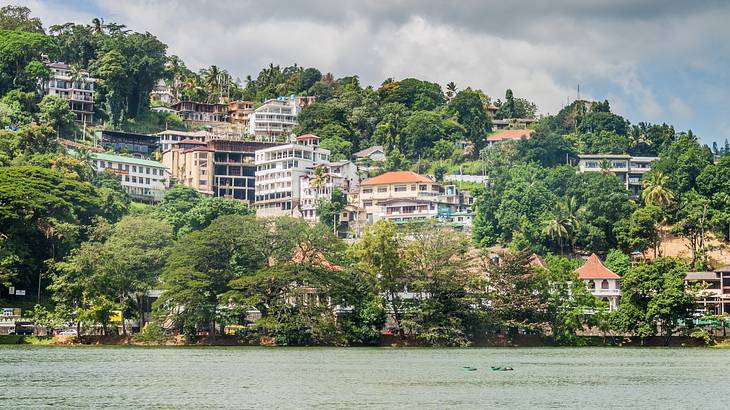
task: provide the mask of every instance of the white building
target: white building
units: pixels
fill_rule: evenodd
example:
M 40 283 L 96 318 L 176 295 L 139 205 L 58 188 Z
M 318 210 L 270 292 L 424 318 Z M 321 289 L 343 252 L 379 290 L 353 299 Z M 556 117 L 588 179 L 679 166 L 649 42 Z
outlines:
M 249 129 L 249 134 L 271 141 L 280 140 L 292 133 L 293 129 L 297 124 L 297 117 L 302 108 L 297 102 L 297 98 L 293 96 L 268 100 L 249 115 L 248 119 Z
M 167 168 L 160 162 L 124 156 L 99 153 L 90 153 L 93 160 L 93 167 L 95 172 L 106 172 L 120 175 L 122 187 L 135 199 L 152 202 L 158 202 L 161 200 L 165 190 L 169 187 L 170 179 L 170 174 Z
M 256 151 L 255 156 L 255 189 L 256 193 L 255 204 L 258 217 L 281 216 L 301 216 L 301 185 L 302 177 L 311 175 L 315 166 L 329 162 L 330 151 L 319 147 L 319 136 L 307 134 L 295 138 L 292 143 L 280 145 Z
M 334 191 L 338 188 L 345 196 L 348 191 L 358 185 L 359 181 L 357 166 L 351 161 L 343 160 L 341 161 L 323 163 L 314 167 L 321 167 L 321 176 L 323 180 L 321 186 L 312 186 L 311 181 L 316 171 L 314 170 L 310 174 L 301 177 L 300 186 L 300 207 L 301 215 L 304 219 L 315 221 L 320 219 L 316 209 L 319 199 L 331 199 Z
M 635 157 L 625 154 L 584 154 L 579 156 L 579 172 L 599 172 L 608 171 L 618 176 L 627 189 L 631 192 L 631 195 L 636 197 L 640 195 L 641 191 L 641 180 L 644 174 L 651 170 L 651 163 L 659 158 L 657 157 Z
M 43 93 L 46 95 L 52 95 L 69 101 L 71 111 L 76 115 L 76 121 L 84 123 L 93 123 L 93 101 L 94 85 L 97 80 L 89 76 L 88 72 L 84 71 L 76 71 L 68 64 L 60 62 L 46 64 L 50 71 L 50 76 L 48 80 L 43 83 Z
M 172 88 L 163 79 L 159 80 L 150 93 L 150 100 L 157 101 L 167 106 L 177 103 L 177 99 L 173 93 Z M 170 110 L 173 112 L 175 110 Z
M 191 132 L 171 130 L 166 130 L 156 134 L 159 138 L 159 145 L 162 152 L 169 151 L 174 143 L 185 140 L 193 140 L 201 142 L 206 142 L 214 135 L 206 131 L 197 131 Z
M 601 261 L 594 252 L 580 268 L 576 269 L 579 279 L 584 281 L 588 289 L 594 296 L 607 302 L 610 310 L 616 310 L 621 297 L 620 282 L 620 276 L 608 269 Z

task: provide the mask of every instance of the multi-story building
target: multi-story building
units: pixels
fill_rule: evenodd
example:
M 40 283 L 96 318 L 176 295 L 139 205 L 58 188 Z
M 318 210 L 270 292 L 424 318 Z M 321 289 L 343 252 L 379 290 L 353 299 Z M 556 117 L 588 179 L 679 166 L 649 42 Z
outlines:
M 204 103 L 192 101 L 180 101 L 171 106 L 184 121 L 203 122 L 225 122 L 228 114 L 228 104 L 210 103 Z
M 659 158 L 657 157 L 635 157 L 625 154 L 583 154 L 579 156 L 579 172 L 610 172 L 616 175 L 622 182 L 633 197 L 638 197 L 641 192 L 641 180 L 644 174 L 651 170 L 651 163 Z
M 597 255 L 593 253 L 580 268 L 576 269 L 579 279 L 584 281 L 588 289 L 594 296 L 607 302 L 610 310 L 616 310 L 621 296 L 620 283 L 620 276 L 608 269 L 601 261 Z
M 159 148 L 159 137 L 156 135 L 141 134 L 114 130 L 97 130 L 94 134 L 95 143 L 107 150 L 148 158 L 152 157 Z
M 249 119 L 250 115 L 254 112 L 255 107 L 255 103 L 252 101 L 233 101 L 228 103 L 228 118 L 229 122 L 236 124 L 240 124 L 247 128 L 249 123 Z
M 48 80 L 43 83 L 43 91 L 45 95 L 52 95 L 69 101 L 70 109 L 76 116 L 76 121 L 84 123 L 93 123 L 93 105 L 94 85 L 97 80 L 89 76 L 88 72 L 84 71 L 77 71 L 67 64 L 62 62 L 55 62 L 46 64 L 50 71 L 50 76 Z
M 726 265 L 709 272 L 688 272 L 684 279 L 685 283 L 692 285 L 696 285 L 701 288 L 698 293 L 698 309 L 702 312 L 697 312 L 707 315 L 717 315 L 730 314 L 730 265 Z
M 358 170 L 356 165 L 352 161 L 344 160 L 340 161 L 317 164 L 310 174 L 301 177 L 300 186 L 300 209 L 302 218 L 313 221 L 318 220 L 317 206 L 320 199 L 331 199 L 334 191 L 339 190 L 345 195 L 352 188 L 356 187 L 359 182 Z M 317 167 L 322 168 L 317 172 Z M 322 181 L 317 181 L 318 177 Z
M 249 115 L 249 134 L 253 135 L 259 138 L 275 141 L 283 139 L 291 134 L 293 129 L 297 124 L 296 118 L 302 109 L 314 102 L 314 97 L 299 97 L 291 96 L 289 97 L 282 97 L 268 100 Z
M 166 151 L 172 148 L 172 145 L 177 142 L 185 140 L 195 140 L 201 142 L 205 142 L 210 139 L 212 139 L 213 134 L 206 131 L 196 131 L 192 132 L 172 130 L 166 130 L 156 134 L 159 138 L 159 145 L 162 152 Z
M 292 143 L 275 146 L 257 151 L 255 157 L 256 198 L 255 203 L 257 215 L 263 217 L 288 215 L 297 217 L 301 216 L 301 181 L 312 174 L 315 166 L 329 162 L 330 151 L 319 147 L 319 136 L 308 134 L 297 137 Z
M 90 153 L 93 160 L 93 168 L 95 172 L 105 172 L 117 174 L 120 178 L 121 185 L 130 196 L 135 199 L 150 202 L 159 202 L 170 183 L 170 173 L 167 167 L 160 162 L 124 156 L 99 153 Z
M 206 142 L 189 139 L 172 143 L 172 148 L 163 153 L 163 163 L 169 167 L 173 179 L 180 183 L 207 195 L 237 199 L 252 204 L 255 199 L 255 172 L 254 153 L 258 150 L 268 148 L 273 144 L 247 141 L 214 139 Z

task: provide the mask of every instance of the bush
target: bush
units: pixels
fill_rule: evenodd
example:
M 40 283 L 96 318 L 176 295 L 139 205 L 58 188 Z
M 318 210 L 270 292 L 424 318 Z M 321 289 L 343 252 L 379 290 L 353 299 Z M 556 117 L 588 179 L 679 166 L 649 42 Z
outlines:
M 144 343 L 148 343 L 152 344 L 157 343 L 161 343 L 166 337 L 164 330 L 161 327 L 154 323 L 150 322 L 145 325 L 142 331 L 138 334 L 134 336 L 135 342 Z

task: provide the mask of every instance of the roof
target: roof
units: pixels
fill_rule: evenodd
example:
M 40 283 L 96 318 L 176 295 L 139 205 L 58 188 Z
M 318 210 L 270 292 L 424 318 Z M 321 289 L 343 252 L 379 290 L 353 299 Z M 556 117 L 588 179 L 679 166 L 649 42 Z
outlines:
M 580 279 L 620 279 L 620 276 L 608 269 L 601 261 L 597 255 L 594 253 L 586 260 L 585 264 L 576 270 Z
M 631 157 L 630 155 L 626 154 L 580 154 L 577 156 L 581 159 L 630 159 Z
M 716 272 L 730 272 L 730 265 L 727 265 L 720 267 L 714 270 Z
M 360 184 L 364 186 L 373 185 L 379 185 L 401 183 L 433 183 L 434 181 L 429 177 L 409 171 L 392 171 L 366 180 Z
M 165 168 L 164 164 L 157 161 L 136 158 L 132 157 L 117 155 L 101 153 L 90 153 L 90 156 L 95 159 L 107 161 L 111 161 L 138 165 L 154 167 L 161 168 Z
M 71 66 L 64 62 L 54 62 L 46 64 L 47 67 L 52 68 L 65 69 L 69 69 L 72 67 Z
M 546 269 L 548 269 L 547 263 L 543 260 L 544 259 L 535 253 L 533 253 L 530 258 L 529 263 L 531 267 Z
M 192 132 L 184 131 L 173 130 L 169 129 L 170 130 L 165 130 L 156 134 L 159 135 L 173 135 L 180 136 L 199 137 L 203 137 L 212 136 L 213 134 L 209 132 L 205 131 L 196 131 Z
M 719 281 L 720 279 L 715 272 L 688 272 L 683 280 L 688 281 L 701 281 L 699 280 L 708 281 Z
M 510 140 L 518 140 L 524 138 L 529 138 L 534 131 L 535 130 L 529 129 L 520 129 L 516 130 L 506 130 L 498 131 L 491 135 L 487 137 L 487 140 L 492 142 Z
M 353 154 L 354 157 L 365 157 L 369 156 L 375 152 L 380 151 L 384 152 L 384 147 L 380 145 L 376 145 L 359 151 Z
M 320 137 L 316 135 L 312 134 L 306 134 L 296 137 L 296 138 L 298 141 L 314 139 L 320 139 Z
M 183 139 L 185 140 L 178 141 L 173 143 L 180 144 L 199 145 L 207 145 L 207 143 L 199 141 L 200 140 L 187 139 Z

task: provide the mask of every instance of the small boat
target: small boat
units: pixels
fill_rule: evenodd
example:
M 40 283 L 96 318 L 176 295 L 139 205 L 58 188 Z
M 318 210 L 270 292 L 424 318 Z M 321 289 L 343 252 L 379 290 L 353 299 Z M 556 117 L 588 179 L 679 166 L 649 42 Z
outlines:
M 494 371 L 512 371 L 515 370 L 511 367 L 492 366 L 491 366 L 491 369 Z
M 472 367 L 468 366 L 464 366 L 463 369 L 466 371 L 475 371 L 479 369 Z

